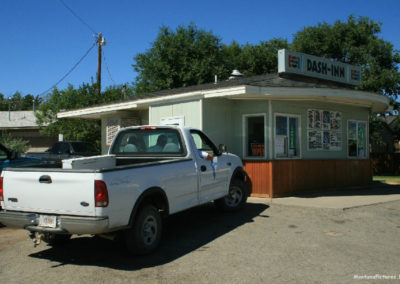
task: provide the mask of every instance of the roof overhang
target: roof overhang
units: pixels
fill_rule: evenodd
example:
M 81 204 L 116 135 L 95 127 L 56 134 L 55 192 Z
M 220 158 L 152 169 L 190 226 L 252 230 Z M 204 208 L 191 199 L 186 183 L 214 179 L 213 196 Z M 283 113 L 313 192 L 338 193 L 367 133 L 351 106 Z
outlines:
M 351 105 L 368 108 L 375 113 L 384 112 L 388 109 L 390 100 L 385 96 L 369 92 L 351 90 L 345 89 L 323 88 L 305 88 L 283 87 L 260 87 L 245 85 L 239 86 L 199 91 L 149 98 L 119 102 L 67 111 L 62 111 L 57 114 L 57 118 L 74 118 L 99 119 L 103 116 L 113 114 L 119 111 L 136 110 L 143 110 L 155 105 L 166 103 L 200 99 L 222 98 L 235 99 L 263 99 L 292 100 L 301 101 L 299 100 L 318 101 Z
M 245 97 L 250 98 L 258 98 L 262 97 L 270 99 L 289 100 L 294 100 L 299 101 L 303 100 L 310 101 L 320 101 L 330 103 L 344 104 L 368 108 L 374 113 L 379 113 L 386 112 L 390 106 L 390 99 L 384 95 L 380 95 L 375 93 L 362 91 L 343 89 L 319 88 L 290 88 L 268 87 L 262 87 L 246 86 L 246 93 Z

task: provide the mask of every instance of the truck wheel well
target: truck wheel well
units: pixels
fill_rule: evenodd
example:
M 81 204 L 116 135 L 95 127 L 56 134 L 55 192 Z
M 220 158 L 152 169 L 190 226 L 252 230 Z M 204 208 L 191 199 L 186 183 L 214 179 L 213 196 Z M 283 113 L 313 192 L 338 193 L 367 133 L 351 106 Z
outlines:
M 162 189 L 157 187 L 153 187 L 148 189 L 144 192 L 141 195 L 137 200 L 133 210 L 132 211 L 130 219 L 130 224 L 133 224 L 134 219 L 138 211 L 144 206 L 148 204 L 152 204 L 154 206 L 159 210 L 162 217 L 165 217 L 169 215 L 169 205 L 167 197 L 165 193 Z
M 237 180 L 245 182 L 246 180 L 246 173 L 243 168 L 239 167 L 235 169 L 232 175 L 231 182 L 234 180 Z
M 248 196 L 252 193 L 252 185 L 251 180 L 245 171 L 242 167 L 239 167 L 234 170 L 234 171 L 231 178 L 231 184 L 237 181 L 243 182 L 246 188 Z

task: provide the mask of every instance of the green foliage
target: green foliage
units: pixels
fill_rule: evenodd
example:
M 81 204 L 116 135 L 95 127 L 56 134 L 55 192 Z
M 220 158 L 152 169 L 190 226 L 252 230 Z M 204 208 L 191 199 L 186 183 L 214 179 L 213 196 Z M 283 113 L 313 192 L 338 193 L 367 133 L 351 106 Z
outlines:
M 385 145 L 386 146 L 384 141 L 382 137 L 382 130 L 388 127 L 386 121 L 380 117 L 375 115 L 370 115 L 369 122 L 369 135 L 370 143 L 374 145 L 381 146 Z
M 233 69 L 237 69 L 246 76 L 249 76 L 273 73 L 277 72 L 277 54 L 279 49 L 288 48 L 288 44 L 286 40 L 278 38 L 267 41 L 263 41 L 258 45 L 252 45 L 248 44 L 241 46 L 235 41 L 228 45 L 223 45 L 221 50 L 224 61 L 223 70 L 228 73 L 224 74 L 223 78 L 227 78 Z
M 82 108 L 117 100 L 123 99 L 123 94 L 121 91 L 122 86 L 116 86 L 108 87 L 102 95 L 98 96 L 96 92 L 96 84 L 83 83 L 77 90 L 71 84 L 64 90 L 59 90 L 55 87 L 52 92 L 40 106 L 36 112 L 37 122 L 41 128 L 40 132 L 45 135 L 50 136 L 58 136 L 59 133 L 63 134 L 65 140 L 76 141 L 84 141 L 100 147 L 101 128 L 100 121 L 95 120 L 75 119 L 57 119 L 57 113 L 61 111 Z M 133 95 L 132 89 L 127 89 L 125 93 L 125 98 Z
M 154 91 L 195 85 L 214 81 L 214 75 L 218 75 L 220 81 L 228 78 L 233 69 L 237 69 L 247 76 L 263 74 L 277 71 L 277 50 L 288 47 L 287 41 L 282 39 L 274 39 L 255 46 L 248 44 L 242 46 L 234 41 L 230 45 L 222 44 L 220 38 L 209 32 L 197 28 L 193 23 L 188 26 L 180 26 L 174 31 L 167 27 L 161 27 L 158 36 L 148 51 L 135 56 L 134 70 L 138 73 L 135 82 L 136 92 L 140 94 Z
M 29 144 L 28 146 L 29 141 L 24 140 L 20 138 L 13 138 L 8 132 L 4 131 L 2 131 L 0 138 L 0 143 L 1 143 L 6 147 L 11 150 L 15 150 L 22 154 L 23 153 L 24 153 L 28 150 L 29 146 Z
M 212 81 L 215 74 L 219 74 L 222 61 L 220 50 L 221 46 L 220 39 L 211 33 L 203 30 L 199 30 L 193 23 L 187 27 L 179 26 L 174 33 L 169 27 L 161 27 L 158 35 L 152 46 L 147 52 L 136 55 L 134 59 L 136 63 L 132 65 L 138 74 L 135 81 L 135 86 L 137 94 L 160 90 L 194 85 Z
M 32 110 L 33 108 L 33 103 L 35 103 L 35 107 L 39 106 L 42 102 L 44 100 L 38 96 L 34 96 L 30 94 L 24 96 L 19 92 L 15 92 L 14 95 L 9 98 L 4 98 L 4 95 L 0 93 L 0 111 L 7 111 L 10 109 L 11 111 Z
M 297 51 L 319 56 L 335 59 L 342 62 L 362 66 L 362 86 L 358 89 L 381 93 L 389 97 L 396 98 L 400 95 L 400 74 L 398 71 L 398 65 L 400 61 L 399 51 L 395 50 L 391 43 L 377 37 L 381 30 L 381 24 L 373 21 L 366 17 L 355 18 L 354 16 L 349 16 L 346 22 L 337 21 L 332 25 L 326 23 L 322 23 L 316 26 L 307 27 L 295 34 L 291 45 L 291 49 Z

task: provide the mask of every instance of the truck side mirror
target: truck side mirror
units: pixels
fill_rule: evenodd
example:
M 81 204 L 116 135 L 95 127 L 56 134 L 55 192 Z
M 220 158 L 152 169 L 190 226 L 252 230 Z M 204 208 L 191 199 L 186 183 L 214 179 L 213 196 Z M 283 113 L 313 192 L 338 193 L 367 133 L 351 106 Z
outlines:
M 220 144 L 219 147 L 219 152 L 222 153 L 227 152 L 227 148 L 225 144 Z

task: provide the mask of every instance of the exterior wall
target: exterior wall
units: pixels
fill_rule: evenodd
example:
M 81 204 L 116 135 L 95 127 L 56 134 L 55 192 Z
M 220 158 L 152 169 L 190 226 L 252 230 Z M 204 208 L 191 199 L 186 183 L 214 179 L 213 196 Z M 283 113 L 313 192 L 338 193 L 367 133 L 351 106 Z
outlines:
M 334 189 L 355 186 L 364 186 L 370 184 L 372 177 L 371 165 L 368 156 L 364 159 L 348 158 L 347 147 L 347 129 L 349 120 L 362 121 L 368 122 L 369 110 L 365 108 L 339 104 L 305 101 L 249 100 L 206 99 L 203 105 L 203 129 L 216 144 L 223 143 L 227 145 L 229 151 L 242 157 L 246 171 L 249 177 L 248 182 L 252 189 L 252 196 L 261 197 L 275 197 L 292 195 L 302 193 L 322 192 Z M 341 113 L 341 132 L 342 136 L 341 149 L 336 151 L 318 150 L 319 151 L 308 150 L 308 140 L 307 136 L 308 122 L 307 113 L 309 109 L 314 109 Z M 275 159 L 275 114 L 295 115 L 299 117 L 300 151 L 300 158 Z M 266 132 L 265 143 L 266 156 L 258 159 L 246 159 L 243 148 L 244 136 L 244 116 L 254 114 L 264 115 L 266 124 L 264 131 Z
M 236 143 L 234 139 L 236 123 L 232 123 L 233 117 L 233 107 L 234 103 L 230 100 L 224 99 L 208 99 L 203 101 L 203 130 L 217 146 L 220 144 L 225 144 L 231 153 Z
M 365 108 L 329 103 L 312 102 L 278 101 L 272 101 L 272 110 L 274 114 L 278 113 L 285 114 L 295 114 L 301 116 L 301 159 L 347 159 L 347 128 L 349 120 L 365 121 L 368 122 L 369 110 Z M 320 109 L 328 111 L 342 112 L 342 143 L 340 151 L 327 151 L 323 150 L 313 151 L 309 151 L 307 145 L 307 109 Z
M 149 124 L 154 125 L 159 125 L 162 118 L 166 118 L 177 117 L 183 116 L 185 126 L 189 126 L 197 128 L 202 129 L 202 121 L 201 117 L 202 113 L 201 111 L 202 105 L 202 100 L 198 99 L 194 100 L 191 100 L 179 102 L 174 102 L 155 105 L 152 105 L 149 110 Z
M 216 137 L 222 137 L 226 134 L 227 130 L 222 130 L 223 127 L 228 128 L 230 143 L 222 142 L 228 145 L 229 151 L 240 156 L 244 159 L 243 142 L 244 131 L 243 118 L 244 115 L 258 114 L 264 114 L 266 118 L 266 141 L 265 145 L 266 155 L 266 159 L 271 160 L 275 159 L 274 145 L 275 121 L 275 114 L 299 115 L 300 119 L 300 136 L 301 140 L 300 147 L 300 159 L 347 159 L 347 126 L 349 120 L 364 121 L 368 123 L 369 110 L 366 108 L 337 104 L 305 101 L 285 101 L 269 100 L 234 100 L 230 101 L 221 99 L 219 103 L 213 103 L 217 100 L 205 100 L 204 109 L 204 130 L 208 133 L 212 133 L 218 130 L 215 125 L 222 131 L 220 135 L 213 135 Z M 316 151 L 308 150 L 307 143 L 307 109 L 315 109 L 342 112 L 342 142 L 340 151 L 332 151 L 320 150 Z M 224 106 L 218 115 L 217 109 L 219 104 Z M 216 122 L 218 117 L 221 119 L 221 123 Z M 230 122 L 225 123 L 229 117 Z
M 44 151 L 51 147 L 58 139 L 58 137 L 51 137 L 40 134 L 38 129 L 8 129 L 10 130 L 5 130 L 14 138 L 18 138 L 29 141 L 28 142 L 29 147 L 27 151 L 28 152 L 37 152 Z
M 337 160 L 285 160 L 263 161 L 244 161 L 244 167 L 249 177 L 248 182 L 251 189 L 251 195 L 257 197 L 266 197 L 270 198 L 305 193 L 326 192 L 333 189 L 346 188 L 354 186 L 364 186 L 369 185 L 372 181 L 372 173 L 370 160 L 366 159 L 360 160 L 348 160 L 339 159 Z

